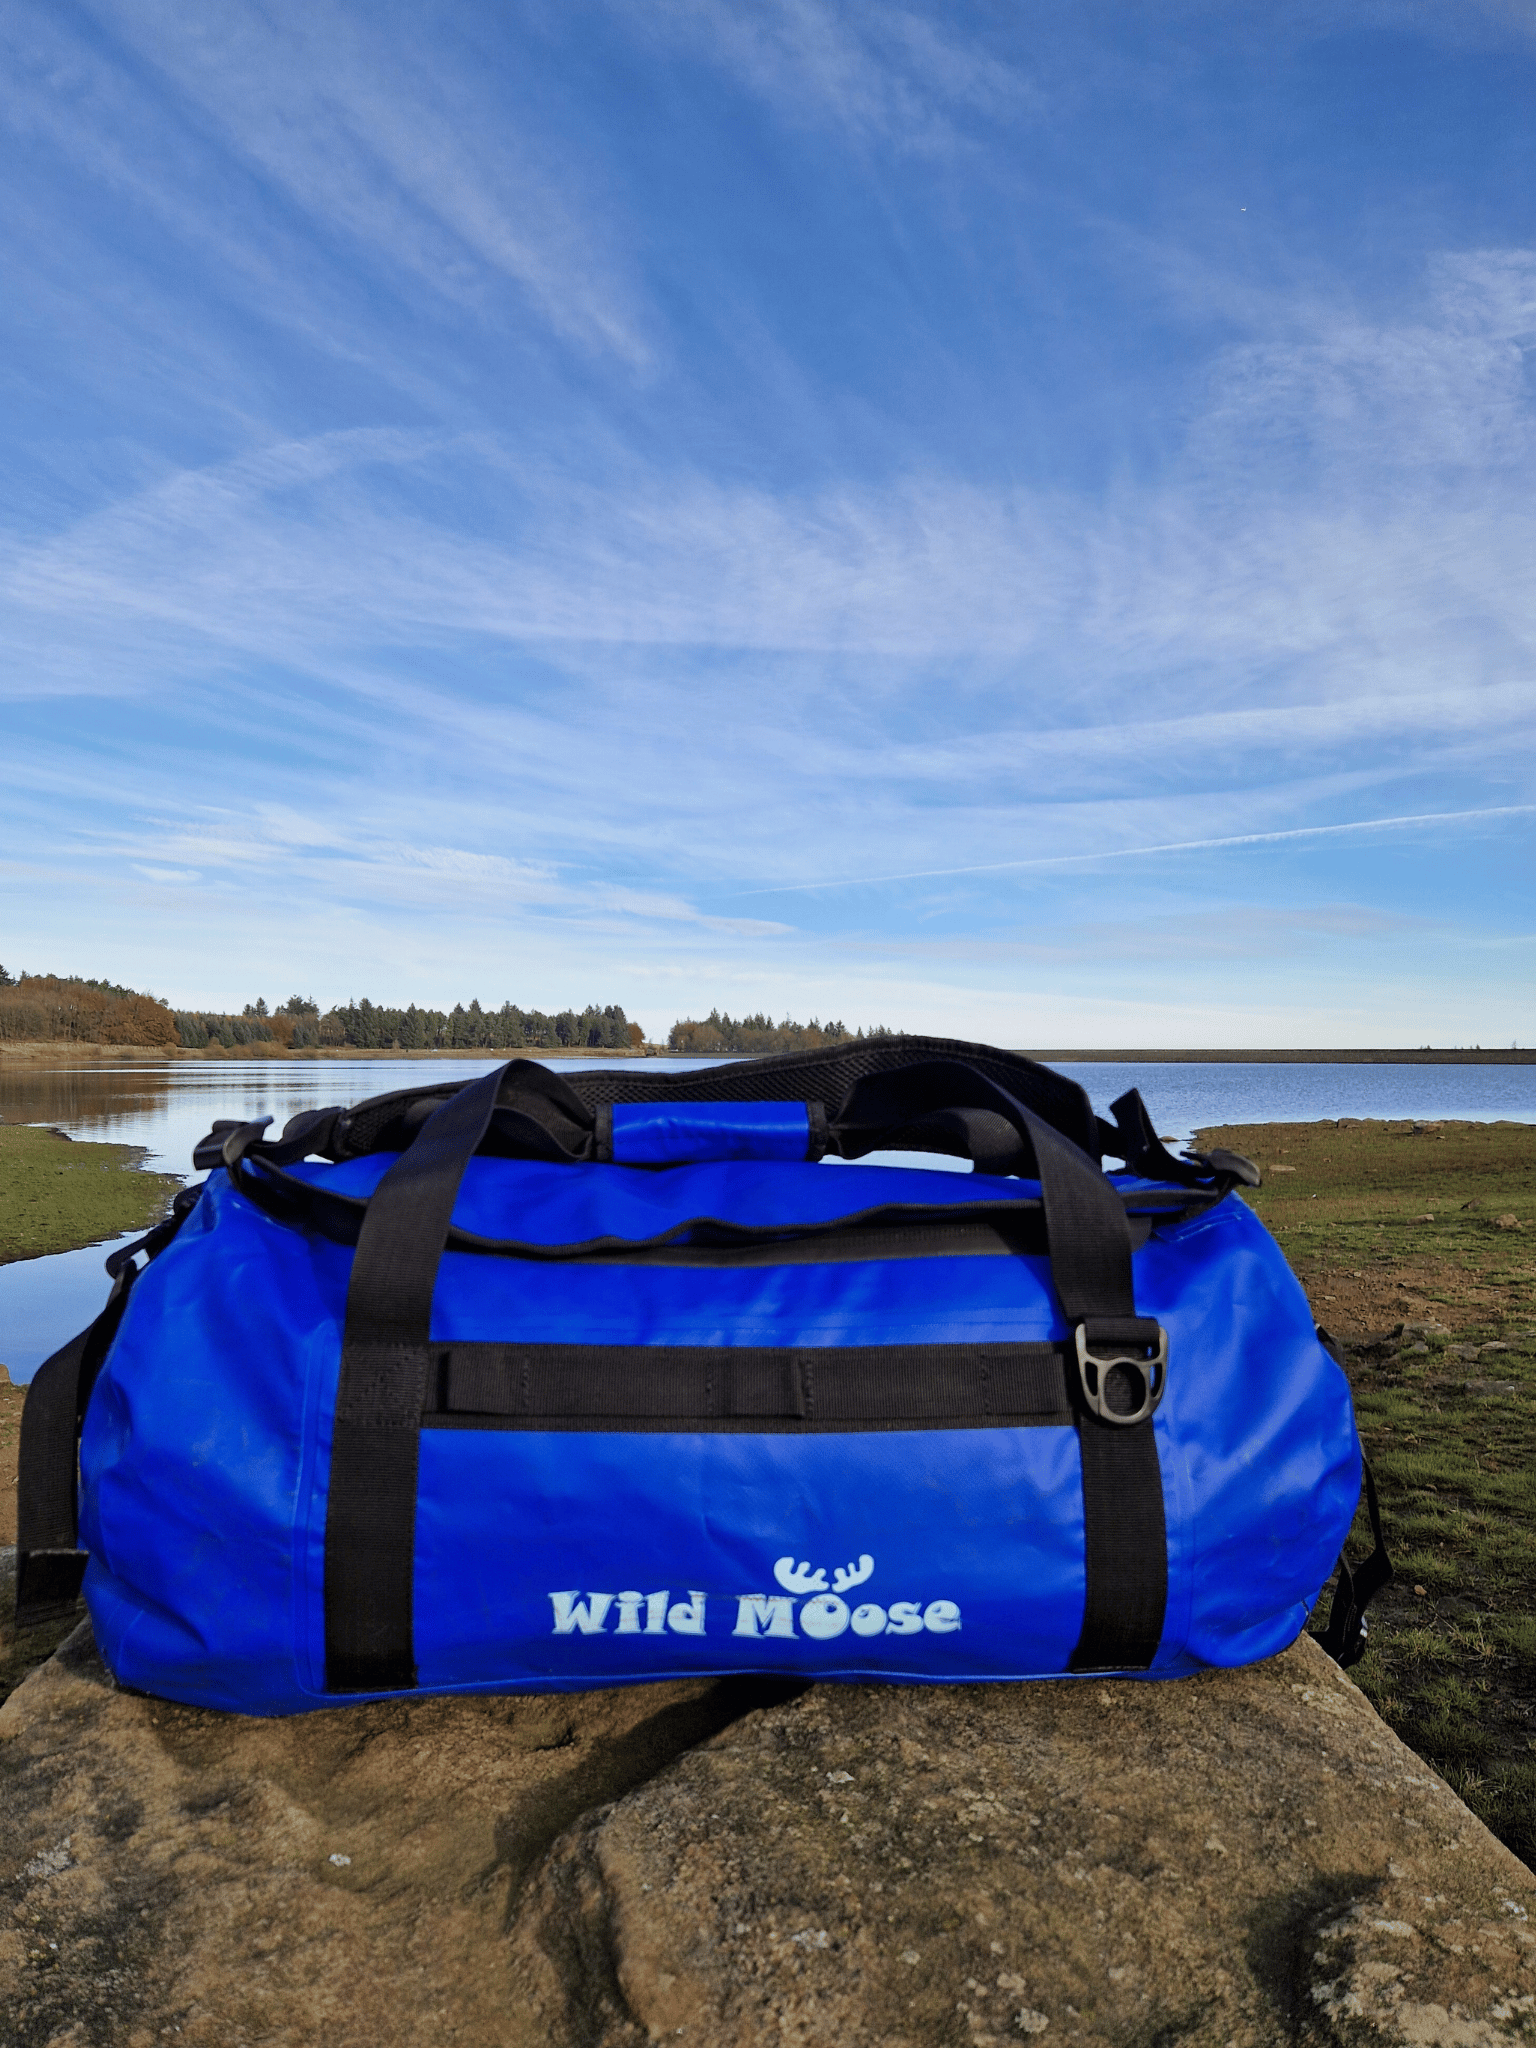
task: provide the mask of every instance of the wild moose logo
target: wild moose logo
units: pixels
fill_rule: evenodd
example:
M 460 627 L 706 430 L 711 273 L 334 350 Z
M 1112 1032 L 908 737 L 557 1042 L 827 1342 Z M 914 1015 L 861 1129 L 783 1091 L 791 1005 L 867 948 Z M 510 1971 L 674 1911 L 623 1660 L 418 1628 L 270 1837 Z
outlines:
M 875 1572 L 875 1558 L 867 1551 L 850 1564 L 833 1568 L 829 1590 L 827 1570 L 796 1562 L 792 1552 L 777 1559 L 771 1570 L 781 1593 L 738 1593 L 733 1637 L 831 1641 L 851 1628 L 855 1636 L 950 1634 L 962 1627 L 959 1604 L 947 1599 L 893 1601 L 887 1606 L 871 1600 L 852 1606 L 840 1596 L 867 1582 Z M 610 1613 L 617 1609 L 615 1635 L 698 1636 L 705 1634 L 706 1592 L 692 1589 L 686 1601 L 673 1602 L 669 1591 L 608 1593 L 571 1591 L 551 1592 L 554 1635 L 607 1633 Z

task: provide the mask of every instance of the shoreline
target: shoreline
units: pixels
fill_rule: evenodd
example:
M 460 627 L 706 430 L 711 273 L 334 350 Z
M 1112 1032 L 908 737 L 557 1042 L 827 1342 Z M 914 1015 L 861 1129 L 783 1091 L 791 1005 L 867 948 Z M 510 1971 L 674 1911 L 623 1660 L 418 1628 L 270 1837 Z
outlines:
M 66 1041 L 28 1042 L 0 1043 L 0 1068 L 76 1066 L 83 1062 L 104 1066 L 149 1064 L 347 1061 L 421 1061 L 483 1059 L 489 1063 L 525 1055 L 541 1062 L 575 1059 L 609 1062 L 686 1057 L 745 1059 L 747 1054 L 680 1055 L 661 1047 L 623 1048 L 412 1048 L 308 1047 L 290 1050 L 265 1043 L 224 1049 L 128 1046 Z M 1013 1049 L 1042 1064 L 1185 1064 L 1455 1066 L 1536 1066 L 1536 1048 L 1424 1048 L 1237 1048 Z

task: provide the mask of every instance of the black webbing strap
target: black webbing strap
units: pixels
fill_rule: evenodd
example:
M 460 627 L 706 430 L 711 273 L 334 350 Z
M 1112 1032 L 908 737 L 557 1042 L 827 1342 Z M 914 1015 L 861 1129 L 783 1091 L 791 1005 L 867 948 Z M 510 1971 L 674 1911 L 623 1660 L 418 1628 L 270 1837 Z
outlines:
M 1080 1409 L 1078 1419 L 1085 1520 L 1086 1601 L 1082 1630 L 1068 1667 L 1075 1672 L 1150 1667 L 1162 1635 L 1167 1595 L 1167 1540 L 1162 1480 L 1151 1415 L 1129 1426 L 1108 1422 Z M 1123 1207 L 1113 1189 L 1080 1153 L 1047 1125 L 1030 1129 L 1042 1185 L 1054 1283 L 1068 1322 L 1079 1326 L 1090 1344 L 1102 1333 L 1112 1344 L 1155 1335 L 1158 1327 L 1136 1316 L 1130 1240 Z
M 419 1431 L 430 1371 L 429 1332 L 434 1283 L 463 1173 L 488 1127 L 506 1069 L 498 1068 L 446 1099 L 378 1184 L 364 1216 L 350 1276 L 333 1440 L 325 1548 L 326 1687 L 335 1692 L 389 1691 L 415 1686 L 412 1598 Z
M 119 1268 L 105 1308 L 91 1324 L 40 1366 L 28 1387 L 23 1410 L 19 1455 L 16 1626 L 30 1627 L 65 1615 L 78 1598 L 89 1554 L 78 1547 L 78 1440 L 89 1396 L 123 1314 L 137 1269 L 130 1261 Z
M 1364 1492 L 1374 1545 L 1372 1552 L 1358 1568 L 1352 1568 L 1341 1554 L 1337 1582 L 1326 1628 L 1314 1636 L 1322 1648 L 1344 1669 L 1357 1662 L 1367 1646 L 1366 1610 L 1373 1598 L 1393 1577 L 1393 1568 L 1387 1552 L 1374 1479 L 1368 1461 L 1362 1460 Z
M 661 1424 L 676 1431 L 738 1426 L 763 1432 L 801 1428 L 856 1430 L 873 1424 L 1011 1426 L 1043 1421 L 1063 1426 L 1075 1418 L 1071 1389 L 1077 1371 L 1073 1346 L 1050 1342 L 920 1343 L 817 1347 L 478 1342 L 433 1343 L 427 1417 L 468 1417 L 536 1428 L 596 1426 L 619 1430 Z

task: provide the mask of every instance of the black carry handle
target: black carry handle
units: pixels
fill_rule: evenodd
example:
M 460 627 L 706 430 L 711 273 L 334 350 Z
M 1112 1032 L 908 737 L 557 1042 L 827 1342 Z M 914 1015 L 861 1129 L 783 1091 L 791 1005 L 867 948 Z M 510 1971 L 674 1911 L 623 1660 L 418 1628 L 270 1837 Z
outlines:
M 349 1285 L 334 1433 L 326 1536 L 325 1607 L 327 1688 L 344 1694 L 414 1687 L 413 1581 L 419 1429 L 429 1387 L 431 1311 L 435 1282 L 462 1176 L 526 1063 L 513 1061 L 443 1100 L 379 1182 L 364 1213 Z M 1073 1670 L 1144 1667 L 1156 1652 L 1166 1603 L 1166 1541 L 1161 1479 L 1150 1419 L 1166 1381 L 1166 1339 L 1156 1323 L 1135 1314 L 1130 1229 L 1122 1202 L 1089 1155 L 991 1078 L 944 1061 L 917 1063 L 918 1078 L 898 1103 L 878 1090 L 858 1104 L 862 1082 L 849 1094 L 851 1140 L 872 1130 L 909 1129 L 941 1107 L 983 1111 L 1010 1127 L 1021 1154 L 1027 1146 L 1039 1175 L 1055 1286 L 1076 1338 L 1085 1396 L 1080 1416 L 1087 1551 L 1087 1599 Z M 225 1154 L 238 1169 L 238 1134 L 232 1133 Z

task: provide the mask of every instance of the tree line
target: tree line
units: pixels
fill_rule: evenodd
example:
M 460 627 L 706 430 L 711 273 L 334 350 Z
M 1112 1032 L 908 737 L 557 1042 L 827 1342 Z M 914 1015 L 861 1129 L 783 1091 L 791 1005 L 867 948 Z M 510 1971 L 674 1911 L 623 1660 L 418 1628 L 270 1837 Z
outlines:
M 822 1023 L 814 1018 L 805 1026 L 786 1018 L 776 1024 L 764 1013 L 734 1018 L 712 1009 L 707 1020 L 680 1020 L 673 1025 L 668 1040 L 669 1052 L 697 1056 L 711 1054 L 745 1054 L 757 1056 L 894 1037 L 896 1033 L 882 1025 L 850 1032 L 841 1021 Z
M 440 1050 L 631 1049 L 643 1044 L 643 1027 L 628 1020 L 621 1005 L 594 1006 L 550 1014 L 505 1002 L 498 1010 L 484 1009 L 477 999 L 446 1012 L 412 1005 L 402 1008 L 380 1005 L 365 997 L 321 1014 L 313 999 L 294 996 L 270 1014 L 264 1000 L 247 1006 L 240 1017 L 178 1012 L 174 1020 L 182 1045 L 195 1049 L 216 1040 L 228 1047 L 272 1040 L 292 1049 Z
M 324 1011 L 312 997 L 295 995 L 271 1009 L 263 997 L 245 1005 L 241 1013 L 173 1009 L 155 996 L 99 980 L 9 972 L 0 964 L 0 1040 L 38 1042 L 60 1041 L 193 1049 L 265 1046 L 283 1050 L 332 1049 L 504 1052 L 548 1050 L 619 1051 L 637 1049 L 646 1042 L 642 1026 L 614 1004 L 548 1013 L 507 1002 L 492 1010 L 475 999 L 450 1010 L 380 1005 L 365 997 Z M 735 1018 L 714 1008 L 706 1019 L 680 1019 L 668 1033 L 667 1050 L 680 1055 L 736 1054 L 755 1055 L 828 1046 L 895 1035 L 883 1026 L 851 1031 L 840 1021 L 775 1022 L 764 1013 Z
M 0 1040 L 34 1042 L 66 1041 L 112 1045 L 173 1046 L 179 1042 L 175 1019 L 169 1008 L 154 997 L 104 981 L 23 973 L 12 975 L 0 965 Z

